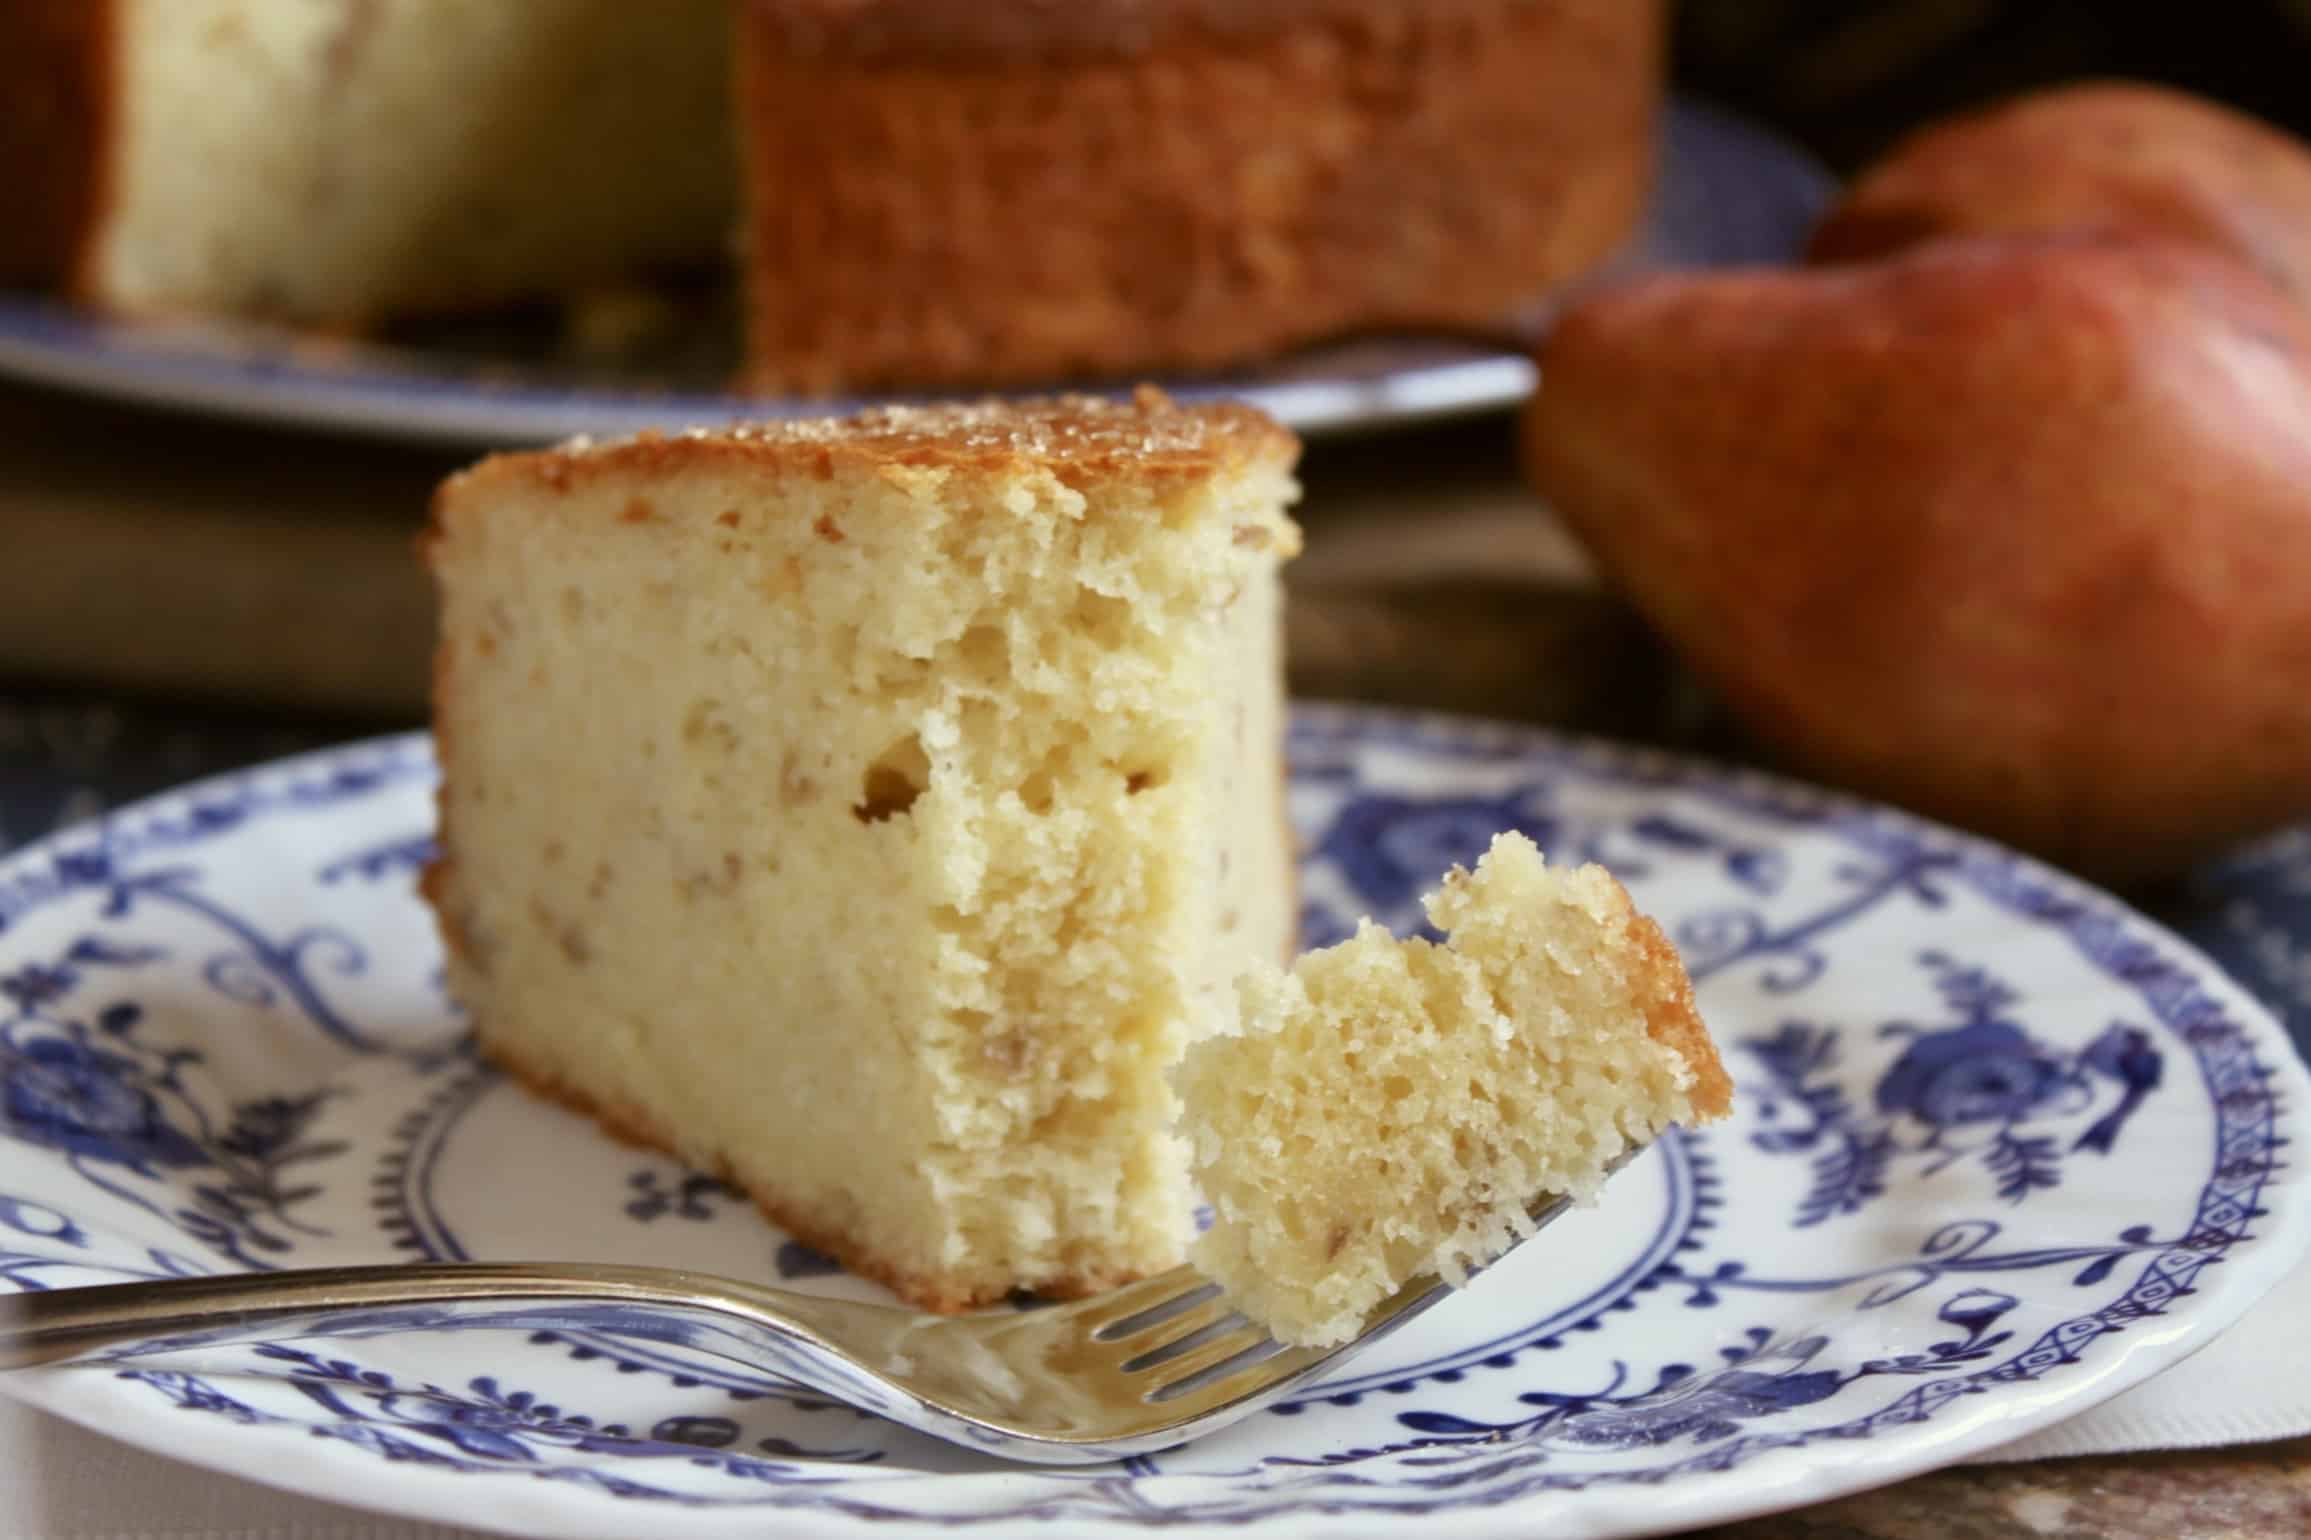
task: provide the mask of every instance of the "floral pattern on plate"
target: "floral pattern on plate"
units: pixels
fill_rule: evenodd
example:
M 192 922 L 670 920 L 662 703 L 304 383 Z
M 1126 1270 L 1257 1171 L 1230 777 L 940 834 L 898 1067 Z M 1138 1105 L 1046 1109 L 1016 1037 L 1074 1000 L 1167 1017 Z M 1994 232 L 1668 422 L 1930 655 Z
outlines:
M 1635 1534 L 1853 1490 L 2021 1434 L 2139 1380 L 2237 1317 L 2311 1242 L 2311 1221 L 2277 1152 L 2299 1134 L 2305 1074 L 2273 1021 L 2199 955 L 2107 897 L 1984 844 L 1789 784 L 1515 728 L 1309 707 L 1293 726 L 1293 812 L 1307 839 L 1305 930 L 1321 941 L 1364 914 L 1414 926 L 1420 888 L 1504 827 L 1524 828 L 1560 857 L 1606 861 L 1679 941 L 1741 1094 L 1731 1124 L 1666 1140 L 1548 1238 L 1298 1399 L 1191 1448 L 1084 1472 L 1003 1470 L 708 1353 L 661 1322 L 609 1313 L 552 1333 L 395 1331 L 21 1376 L 4 1387 L 126 1439 L 269 1481 L 450 1521 L 595 1534 L 740 1535 L 772 1511 L 947 1527 L 1043 1521 L 1066 1533 L 1326 1517 L 1345 1532 L 1377 1532 L 1414 1514 L 1473 1533 L 1502 1513 L 1566 1534 Z M 468 1053 L 413 877 L 427 850 L 432 769 L 424 740 L 404 737 L 314 756 L 164 796 L 0 861 L 0 1288 L 356 1260 L 550 1256 L 677 1263 L 871 1295 L 706 1179 L 620 1146 L 504 1082 Z

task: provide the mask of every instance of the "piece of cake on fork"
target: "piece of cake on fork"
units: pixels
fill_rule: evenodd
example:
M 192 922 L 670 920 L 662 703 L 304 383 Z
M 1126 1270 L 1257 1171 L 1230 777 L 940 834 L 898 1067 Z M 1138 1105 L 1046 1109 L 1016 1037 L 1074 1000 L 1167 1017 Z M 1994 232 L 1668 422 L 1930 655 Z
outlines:
M 1289 954 L 1295 909 L 1282 789 L 1278 566 L 1296 549 L 1292 435 L 1246 407 L 1185 407 L 1145 391 L 1127 403 L 1080 398 L 914 409 L 498 456 L 444 486 L 426 545 L 443 607 L 436 684 L 443 850 L 426 881 L 485 1054 L 531 1085 L 740 1186 L 795 1235 L 928 1309 L 964 1309 L 1020 1289 L 1079 1295 L 1177 1263 L 1192 1206 L 1167 1075 L 1187 1039 L 1221 1020 L 1237 973 Z
M 1396 939 L 1368 920 L 1348 942 L 1303 956 L 1288 975 L 1267 967 L 1247 973 L 1236 1031 L 1191 1045 L 1178 1074 L 1198 1181 L 1216 1216 L 1193 1258 L 1241 1310 L 1286 1342 L 1326 1346 L 1352 1338 L 1372 1309 L 1421 1274 L 1458 1284 L 1531 1231 L 1530 1208 L 1552 1195 L 1589 1201 L 1622 1159 L 1672 1126 L 1710 1121 L 1729 1110 L 1732 1086 L 1694 1006 L 1689 980 L 1673 946 L 1602 867 L 1550 868 L 1524 835 L 1502 834 L 1472 872 L 1455 870 L 1425 905 L 1446 943 Z

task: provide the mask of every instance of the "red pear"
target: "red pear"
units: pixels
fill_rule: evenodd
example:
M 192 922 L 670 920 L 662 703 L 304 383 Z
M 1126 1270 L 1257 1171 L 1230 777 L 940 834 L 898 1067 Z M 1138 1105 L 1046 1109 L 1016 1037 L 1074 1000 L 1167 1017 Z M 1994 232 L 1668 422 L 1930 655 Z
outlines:
M 1815 234 L 1809 255 L 1820 263 L 1879 257 L 1939 236 L 2096 228 L 2166 235 L 2211 246 L 2254 266 L 2304 304 L 2311 305 L 2311 145 L 2255 118 L 2180 91 L 2111 81 L 2055 88 L 1933 124 L 1909 136 L 1861 176 Z
M 2270 284 L 2232 260 L 2182 242 L 2088 235 L 1944 240 L 1881 262 L 1847 268 L 1657 277 L 1597 292 L 1560 319 L 1523 429 L 1530 472 L 1619 585 L 1759 737 L 1805 771 L 1976 828 L 2109 878 L 2166 872 L 2229 841 L 2311 811 L 2311 323 Z

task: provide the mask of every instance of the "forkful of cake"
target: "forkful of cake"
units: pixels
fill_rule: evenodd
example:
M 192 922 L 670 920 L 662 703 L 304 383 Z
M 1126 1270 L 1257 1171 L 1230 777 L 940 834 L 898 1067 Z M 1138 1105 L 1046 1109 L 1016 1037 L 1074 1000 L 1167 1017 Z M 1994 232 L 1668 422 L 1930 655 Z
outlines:
M 1426 906 L 1445 942 L 1395 939 L 1368 921 L 1349 941 L 1243 977 L 1230 1029 L 1191 1045 L 1175 1074 L 1195 1179 L 1215 1213 L 1187 1264 L 1068 1304 L 940 1316 L 669 1269 L 499 1264 L 321 1269 L 70 1289 L 0 1298 L 0 1369 L 108 1361 L 253 1342 L 440 1329 L 586 1330 L 674 1343 L 741 1362 L 937 1437 L 1002 1457 L 1042 1464 L 1092 1463 L 1178 1446 L 1270 1405 L 1408 1322 L 1568 1210 L 1669 1127 L 1723 1116 L 1731 1091 L 1672 946 L 1601 868 L 1551 869 L 1527 839 L 1504 834 L 1472 872 L 1454 870 Z

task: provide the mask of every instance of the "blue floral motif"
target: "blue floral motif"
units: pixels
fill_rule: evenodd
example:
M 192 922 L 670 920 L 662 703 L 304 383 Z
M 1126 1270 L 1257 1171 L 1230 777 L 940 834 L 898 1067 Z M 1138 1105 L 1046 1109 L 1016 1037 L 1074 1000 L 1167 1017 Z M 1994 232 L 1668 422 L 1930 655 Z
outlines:
M 1836 874 L 1848 891 L 1826 907 L 1777 923 L 1760 908 L 1742 905 L 1707 910 L 1684 917 L 1675 927 L 1675 937 L 1696 984 L 1738 967 L 1756 965 L 1765 988 L 1777 994 L 1794 994 L 1814 984 L 1828 964 L 1822 942 L 1834 932 L 1891 900 L 1906 899 L 1928 909 L 1942 908 L 1947 901 L 1941 878 L 1957 859 L 1952 853 L 1900 832 L 1869 830 L 1868 848 L 1879 860 L 1843 863 Z M 1768 892 L 1754 879 L 1743 885 Z
M 437 847 L 432 831 L 426 830 L 362 848 L 323 864 L 316 872 L 316 880 L 325 885 L 337 884 L 349 876 L 373 883 L 401 873 L 419 871 L 435 858 Z
M 1556 850 L 1560 823 L 1547 812 L 1547 787 L 1537 783 L 1520 786 L 1499 796 L 1405 798 L 1372 794 L 1350 800 L 1319 843 L 1318 856 L 1336 863 L 1374 913 L 1385 915 L 1402 910 L 1451 866 L 1471 864 L 1483 854 L 1492 838 L 1503 830 L 1520 829 L 1545 849 Z
M 19 1140 L 97 1160 L 115 1162 L 148 1177 L 163 1167 L 192 1167 L 211 1163 L 198 1144 L 166 1123 L 156 1098 L 144 1086 L 139 1065 L 129 1058 L 101 1051 L 77 1036 L 40 1038 L 20 1048 L 0 1044 L 0 1127 Z
M 144 1012 L 134 1001 L 116 1000 L 85 1016 L 67 1011 L 73 996 L 100 970 L 134 968 L 164 959 L 163 951 L 84 935 L 59 960 L 20 968 L 6 997 L 18 1008 L 0 1021 L 0 1134 L 65 1156 L 95 1187 L 168 1220 L 186 1234 L 246 1267 L 267 1266 L 258 1253 L 290 1250 L 284 1229 L 312 1231 L 292 1218 L 291 1209 L 321 1193 L 318 1185 L 290 1183 L 289 1167 L 340 1155 L 345 1144 L 306 1137 L 330 1092 L 252 1098 L 214 1115 L 186 1076 L 203 1058 L 196 1050 L 150 1046 L 139 1036 Z M 167 1208 L 161 1200 L 178 1190 L 163 1184 L 168 1172 L 215 1172 L 189 1184 L 190 1203 Z M 138 1178 L 158 1192 L 122 1185 L 126 1177 Z M 23 1287 L 29 1275 L 21 1267 L 10 1275 Z
M 627 1216 L 639 1223 L 652 1223 L 667 1216 L 700 1223 L 716 1219 L 730 1205 L 744 1206 L 743 1195 L 728 1184 L 703 1173 L 683 1170 L 669 1181 L 658 1167 L 647 1167 L 631 1173 L 628 1180 L 629 1197 L 623 1208 Z M 845 1271 L 839 1262 L 825 1254 L 791 1239 L 780 1242 L 772 1262 L 780 1278 L 787 1281 L 834 1276 Z
M 1780 891 L 1788 876 L 1787 858 L 1778 850 L 1721 834 L 1689 819 L 1655 811 L 1630 821 L 1627 832 L 1638 841 L 1691 857 L 1716 855 L 1729 879 L 1759 897 L 1769 897 Z M 1647 868 L 1638 861 L 1619 855 L 1611 863 L 1616 873 L 1626 879 L 1644 874 Z
M 1766 1073 L 1768 1083 L 1754 1092 L 1762 1127 L 1751 1136 L 1753 1146 L 1770 1154 L 1809 1154 L 1815 1178 L 1795 1221 L 1806 1227 L 1859 1211 L 1884 1193 L 1895 1160 L 1918 1157 L 1927 1175 L 1971 1155 L 1993 1176 L 1998 1197 L 2012 1204 L 2060 1183 L 2063 1155 L 2079 1151 L 2109 1154 L 2132 1115 L 2161 1081 L 2162 1059 L 2145 1030 L 2115 1022 L 2082 1050 L 2069 1054 L 2035 1041 L 2011 1013 L 2020 998 L 2003 981 L 1935 951 L 1920 956 L 1957 1021 L 1931 1030 L 1905 1022 L 1888 1023 L 1878 1035 L 1909 1041 L 1873 1088 L 1868 1115 L 1856 1107 L 1839 1075 L 1840 1029 L 1787 1019 L 1773 1036 L 1741 1042 Z M 2076 1116 L 2115 1087 L 2117 1100 L 2066 1146 L 2058 1135 L 2030 1128 L 2041 1120 Z
M 261 815 L 284 811 L 332 809 L 365 800 L 391 787 L 434 778 L 435 766 L 425 741 L 404 736 L 335 751 L 307 762 L 284 774 L 251 774 L 208 784 L 178 806 L 166 801 L 148 805 L 135 820 L 108 819 L 90 832 L 61 835 L 38 860 L 0 881 L 0 933 L 5 933 L 21 915 L 78 893 L 108 891 L 136 858 L 199 846 L 235 831 Z
M 103 913 L 107 919 L 121 920 L 143 904 L 166 906 L 194 917 L 230 937 L 235 947 L 210 957 L 201 972 L 211 989 L 240 1004 L 263 1007 L 286 1000 L 326 1035 L 358 1053 L 381 1054 L 396 1050 L 372 1038 L 335 1008 L 315 976 L 316 960 L 343 975 L 358 975 L 367 967 L 367 954 L 350 936 L 329 927 L 306 927 L 284 937 L 268 934 L 244 916 L 201 891 L 201 872 L 194 867 L 168 867 L 117 878 L 109 889 Z
M 503 1385 L 495 1376 L 477 1376 L 458 1392 L 430 1384 L 402 1385 L 394 1376 L 297 1347 L 274 1343 L 254 1350 L 259 1357 L 285 1368 L 288 1382 L 342 1425 L 384 1427 L 431 1441 L 445 1453 L 498 1464 L 535 1464 L 557 1451 L 635 1458 L 674 1458 L 746 1479 L 772 1479 L 787 1472 L 754 1457 L 758 1454 L 851 1464 L 876 1463 L 883 1453 L 870 1449 L 802 1449 L 785 1440 L 765 1440 L 749 1451 L 734 1451 L 740 1429 L 727 1419 L 689 1416 L 663 1420 L 641 1435 L 620 1422 L 602 1421 Z
M 0 977 L 0 996 L 8 1000 L 20 1011 L 34 1011 L 65 994 L 76 982 L 77 975 L 67 967 L 34 963 L 26 965 L 12 974 Z
M 2193 1171 L 2197 1212 L 2175 1231 L 2132 1224 L 2113 1241 L 2044 1234 L 2037 1245 L 1999 1250 L 1993 1221 L 1956 1222 L 1933 1234 L 1919 1257 L 1852 1277 L 1770 1277 L 1700 1239 L 1606 1304 L 1605 1309 L 1722 1308 L 1762 1293 L 1854 1288 L 1863 1305 L 1938 1298 L 1947 1332 L 1918 1352 L 1891 1353 L 1880 1335 L 1855 1328 L 1758 1340 L 1703 1372 L 1653 1366 L 1524 1394 L 1525 1422 L 1404 1425 L 1408 1441 L 1384 1449 L 1334 1449 L 1294 1471 L 1269 1460 L 1186 1484 L 1144 1481 L 1159 1465 L 1021 1483 L 1022 1495 L 964 1514 L 921 1506 L 900 1483 L 847 1483 L 809 1450 L 770 1447 L 723 1418 L 694 1415 L 631 1428 L 523 1397 L 519 1367 L 446 1388 L 361 1378 L 374 1370 L 281 1360 L 315 1411 L 284 1417 L 290 1395 L 221 1390 L 187 1375 L 131 1374 L 174 1403 L 215 1417 L 303 1430 L 374 1458 L 481 1476 L 556 1481 L 640 1503 L 1012 1527 L 1047 1519 L 1220 1524 L 1386 1512 L 1404 1519 L 1625 1482 L 1654 1487 L 1810 1447 L 1905 1436 L 1966 1397 L 2000 1392 L 2109 1358 L 2103 1338 L 2175 1309 L 2184 1324 L 2203 1271 L 2270 1226 L 2277 1119 L 2260 1037 L 2201 966 L 2103 899 L 1994 851 L 1791 789 L 1703 779 L 1673 765 L 1508 734 L 1353 715 L 1304 714 L 1296 734 L 1338 746 L 1323 798 L 1360 802 L 1359 744 L 1461 759 L 1480 772 L 1459 782 L 1494 788 L 1512 761 L 1548 799 L 1593 785 L 1614 794 L 1673 787 L 1682 806 L 1676 823 L 1638 832 L 1641 813 L 1608 831 L 1614 848 L 1653 852 L 1658 868 L 1711 866 L 1742 895 L 1701 929 L 1719 944 L 1689 950 L 1700 975 L 1757 965 L 1747 983 L 1797 995 L 1851 956 L 1839 931 L 1880 907 L 1980 901 L 2063 946 L 2128 994 L 2151 1025 L 2114 1024 L 2080 1048 L 2039 1041 L 2021 1002 L 1993 1003 L 2000 981 L 1940 970 L 1946 1012 L 1892 1026 L 1882 1045 L 1860 1025 L 1799 1021 L 1773 1035 L 1788 1071 L 1744 1099 L 1776 1102 L 1758 1149 L 1813 1160 L 1863 1151 L 1850 1165 L 1864 1185 L 1873 1148 L 1881 1182 L 1951 1160 L 1974 1162 L 1998 1180 L 2118 1147 L 2136 1109 L 2167 1086 L 2214 1120 L 2214 1159 Z M 1776 824 L 1846 856 L 1842 895 L 1795 914 L 1765 900 L 1799 887 L 1774 868 L 1769 835 L 1741 871 L 1700 843 L 1725 828 Z M 171 1093 L 155 1090 L 174 1124 L 213 1155 L 233 1143 L 299 1149 L 293 1096 L 242 1120 L 219 1109 L 208 1132 Z M 13 869 L 104 889 L 137 868 L 125 846 L 78 848 Z M 55 959 L 81 978 L 59 986 L 9 957 L 45 1018 L 73 1019 L 68 1006 L 100 966 Z M 0 1227 L 61 1255 L 75 1246 L 46 1210 L 0 1201 Z M 87 1011 L 90 1051 L 135 1060 L 152 1089 L 167 1072 L 130 1028 L 117 1040 Z M 1982 1285 L 2028 1277 L 2032 1308 L 2060 1314 L 2042 1330 L 2008 1340 L 2012 1298 Z M 0 922 L 49 897 L 0 872 Z M 1380 906 L 1353 882 L 1322 882 L 1317 890 L 1339 906 Z M 1466 1373 L 1526 1363 L 1522 1340 Z M 125 1166 L 74 1156 L 83 1171 L 117 1181 Z M 1412 1370 L 1388 1392 L 1461 1377 Z M 671 1357 L 645 1366 L 684 1385 Z M 323 1410 L 312 1389 L 325 1387 L 345 1413 Z M 1408 811 L 1454 799 L 1402 797 Z
M 692 1221 L 708 1221 L 717 1216 L 716 1204 L 727 1202 L 740 1196 L 725 1183 L 703 1173 L 684 1171 L 675 1176 L 669 1187 L 660 1168 L 648 1167 L 633 1172 L 627 1180 L 631 1195 L 623 1207 L 627 1217 L 644 1224 L 669 1215 Z
M 1733 1437 L 1751 1422 L 1826 1402 L 1859 1381 L 1890 1375 L 1926 1375 L 1989 1359 L 2013 1334 L 1993 1328 L 2018 1301 L 1993 1291 L 1969 1289 L 1947 1301 L 1938 1313 L 1943 1321 L 1961 1328 L 1963 1336 L 1934 1343 L 1923 1353 L 1867 1361 L 1850 1369 L 1812 1366 L 1831 1348 L 1831 1338 L 1817 1334 L 1777 1344 L 1768 1328 L 1750 1327 L 1743 1346 L 1723 1350 L 1727 1367 L 1703 1376 L 1684 1363 L 1665 1365 L 1650 1388 L 1634 1395 L 1618 1394 L 1629 1379 L 1626 1365 L 1618 1366 L 1609 1385 L 1593 1393 L 1527 1392 L 1517 1398 L 1521 1404 L 1543 1408 L 1537 1416 L 1514 1423 L 1487 1423 L 1430 1411 L 1399 1414 L 1399 1423 L 1430 1438 L 1498 1440 L 1508 1435 L 1546 1449 L 1623 1452 L 1682 1443 L 1707 1444 Z
M 2033 1043 L 2019 1027 L 2009 1022 L 1988 1020 L 1917 1037 L 1877 1085 L 1874 1102 L 1882 1114 L 1908 1113 L 1938 1128 L 1955 1128 L 1981 1122 L 2012 1123 L 2025 1118 L 2061 1091 L 2066 1067 L 2062 1057 Z

